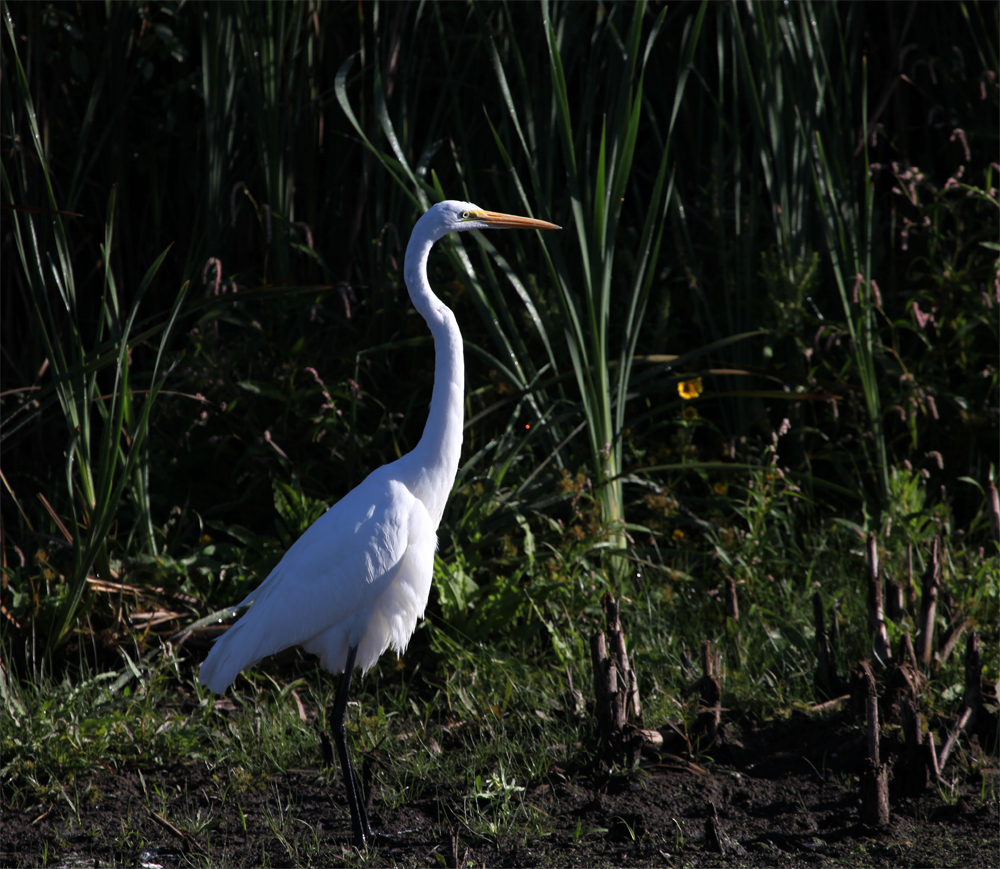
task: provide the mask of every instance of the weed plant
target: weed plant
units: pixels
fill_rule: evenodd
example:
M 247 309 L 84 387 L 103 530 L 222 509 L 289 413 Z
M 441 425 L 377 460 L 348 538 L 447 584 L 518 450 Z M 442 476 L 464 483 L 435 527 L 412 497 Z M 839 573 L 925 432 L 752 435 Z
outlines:
M 212 799 L 231 800 L 285 771 L 314 768 L 333 684 L 295 650 L 244 673 L 223 702 L 200 689 L 195 672 L 205 650 L 176 632 L 239 602 L 326 507 L 418 441 L 433 380 L 431 340 L 407 299 L 400 266 L 410 227 L 429 202 L 447 196 L 562 223 L 560 235 L 451 238 L 431 255 L 430 282 L 458 316 L 466 340 L 469 390 L 463 464 L 442 525 L 429 611 L 402 660 L 384 658 L 362 683 L 350 725 L 387 805 L 403 805 L 440 786 L 441 819 L 492 841 L 546 834 L 548 820 L 523 799 L 528 783 L 586 762 L 591 723 L 567 682 L 589 694 L 589 643 L 606 589 L 627 598 L 623 611 L 648 725 L 694 720 L 685 700 L 701 641 L 713 639 L 724 653 L 724 705 L 734 721 L 788 716 L 817 702 L 813 593 L 829 614 L 840 673 L 869 653 L 863 583 L 865 534 L 875 532 L 885 572 L 919 582 L 936 536 L 943 542 L 939 635 L 964 617 L 981 632 L 988 678 L 996 680 L 1000 562 L 988 506 L 998 452 L 998 220 L 996 7 L 976 3 L 911 7 L 870 4 L 546 4 L 426 4 L 2 5 L 2 502 L 2 784 L 5 809 L 79 802 L 97 769 L 146 769 L 181 758 L 206 764 L 218 778 Z M 279 793 L 266 820 L 294 863 L 312 862 L 317 840 Z M 964 677 L 957 654 L 929 667 L 929 707 L 953 715 Z M 213 835 L 210 813 L 167 818 L 196 836 Z M 726 577 L 738 588 L 740 619 L 725 616 Z M 893 648 L 914 625 L 910 615 L 889 626 Z M 147 791 L 148 807 L 169 816 L 172 799 Z M 122 847 L 136 858 L 147 842 L 126 835 Z

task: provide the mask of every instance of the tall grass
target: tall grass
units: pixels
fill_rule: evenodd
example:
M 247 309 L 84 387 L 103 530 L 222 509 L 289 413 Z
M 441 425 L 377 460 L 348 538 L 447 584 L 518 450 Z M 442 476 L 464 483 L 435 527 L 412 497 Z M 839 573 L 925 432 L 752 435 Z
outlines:
M 712 639 L 723 655 L 725 720 L 783 718 L 818 701 L 812 595 L 820 594 L 841 675 L 871 651 L 862 588 L 864 532 L 878 530 L 880 562 L 895 580 L 920 575 L 939 536 L 943 587 L 936 637 L 962 623 L 996 625 L 1000 570 L 985 500 L 998 448 L 996 173 L 995 6 L 922 7 L 895 30 L 881 18 L 899 8 L 862 4 L 279 4 L 2 6 L 2 426 L 0 690 L 5 805 L 72 804 L 65 782 L 108 767 L 138 769 L 144 805 L 207 843 L 216 819 L 146 787 L 143 771 L 178 757 L 228 770 L 202 792 L 227 807 L 278 774 L 315 765 L 332 691 L 326 675 L 293 649 L 245 672 L 220 704 L 204 692 L 195 674 L 204 649 L 185 630 L 224 618 L 335 498 L 418 441 L 432 384 L 432 345 L 401 281 L 402 252 L 410 227 L 430 202 L 447 197 L 560 222 L 563 233 L 459 235 L 434 248 L 430 282 L 456 313 L 466 339 L 468 396 L 463 464 L 444 520 L 428 615 L 401 662 L 387 656 L 361 681 L 351 735 L 371 761 L 384 808 L 435 796 L 440 818 L 480 839 L 541 841 L 553 823 L 526 794 L 537 781 L 588 764 L 591 722 L 566 683 L 587 692 L 591 644 L 605 587 L 617 587 L 648 726 L 695 724 L 696 649 Z M 332 860 L 282 795 L 260 818 L 280 860 L 317 864 Z M 926 713 L 952 715 L 964 680 L 958 654 L 927 666 Z M 124 823 L 112 851 L 138 859 L 149 843 L 141 824 Z M 996 632 L 982 631 L 988 679 L 996 676 Z M 726 579 L 738 590 L 739 620 L 722 605 Z M 894 650 L 914 618 L 888 624 Z M 948 129 L 922 123 L 932 109 Z
M 459 629 L 528 646 L 542 636 L 567 663 L 586 657 L 580 616 L 596 612 L 600 590 L 609 583 L 646 601 L 651 623 L 683 599 L 686 607 L 734 570 L 770 621 L 802 607 L 803 577 L 773 592 L 762 559 L 789 572 L 844 544 L 829 519 L 883 529 L 900 565 L 898 530 L 919 487 L 934 528 L 960 523 L 977 545 L 988 543 L 982 498 L 996 441 L 996 375 L 987 373 L 997 329 L 988 289 L 994 215 L 977 111 L 996 110 L 966 71 L 937 67 L 973 146 L 974 194 L 959 202 L 943 189 L 961 145 L 936 164 L 945 173 L 917 205 L 901 205 L 871 167 L 916 134 L 883 132 L 885 98 L 869 111 L 869 91 L 897 80 L 903 45 L 876 42 L 882 13 L 860 4 L 543 5 L 222 5 L 206 8 L 4 7 L 4 204 L 46 211 L 3 210 L 18 256 L 4 256 L 4 309 L 5 379 L 30 392 L 3 395 L 5 461 L 4 532 L 11 546 L 7 566 L 23 637 L 35 627 L 53 644 L 117 620 L 85 590 L 91 572 L 202 601 L 201 614 L 237 600 L 308 521 L 374 467 L 403 453 L 419 438 L 429 386 L 430 339 L 408 305 L 399 267 L 408 230 L 428 203 L 447 196 L 562 223 L 562 234 L 452 237 L 431 258 L 432 284 L 457 313 L 468 345 L 467 451 L 444 526 L 432 613 Z M 983 71 L 995 60 L 994 44 L 944 12 L 953 44 L 974 45 Z M 778 517 L 756 502 L 765 471 L 787 475 Z M 925 233 L 927 269 L 897 248 L 903 219 Z M 917 302 L 938 312 L 938 334 L 915 319 Z M 830 568 L 829 594 L 841 596 L 850 571 Z M 56 516 L 72 539 L 72 565 L 63 559 Z M 702 395 L 682 399 L 677 384 L 703 378 Z M 919 561 L 934 529 L 911 532 Z M 37 324 L 20 343 L 11 322 Z M 24 493 L 45 493 L 52 514 Z
M 99 578 L 112 578 L 106 537 L 117 517 L 119 504 L 127 490 L 135 510 L 135 530 L 141 549 L 156 555 L 150 510 L 148 454 L 146 442 L 152 407 L 168 376 L 160 371 L 165 348 L 185 296 L 186 285 L 180 290 L 163 327 L 137 335 L 134 326 L 141 302 L 168 252 L 164 251 L 153 263 L 131 297 L 130 309 L 126 312 L 110 264 L 116 196 L 113 188 L 109 197 L 104 242 L 101 247 L 104 281 L 97 326 L 89 348 L 82 332 L 75 266 L 64 224 L 65 215 L 56 196 L 24 69 L 16 53 L 14 59 L 22 114 L 14 114 L 15 99 L 5 93 L 6 122 L 14 137 L 32 145 L 32 151 L 20 150 L 19 155 L 33 154 L 48 204 L 48 220 L 30 211 L 13 211 L 13 233 L 34 311 L 34 326 L 40 332 L 53 382 L 37 396 L 40 402 L 53 392 L 64 418 L 68 439 L 64 455 L 71 524 L 60 528 L 73 550 L 73 565 L 63 599 L 47 632 L 49 651 L 60 645 L 75 626 L 88 575 L 95 564 Z M 148 389 L 141 390 L 131 377 L 131 349 L 160 330 L 162 336 L 149 377 Z M 11 178 L 3 167 L 3 190 L 11 203 L 26 203 L 31 172 L 26 161 L 15 161 Z M 98 375 L 111 368 L 110 393 L 102 396 Z M 6 17 L 7 32 L 13 42 L 12 22 Z
M 561 324 L 542 314 L 548 306 L 533 297 L 491 241 L 479 238 L 492 293 L 485 293 L 458 238 L 453 241 L 453 266 L 469 279 L 479 311 L 492 335 L 495 354 L 489 359 L 525 399 L 530 428 L 547 443 L 559 465 L 577 464 L 567 456 L 577 419 L 582 417 L 587 447 L 582 453 L 593 477 L 603 524 L 610 534 L 606 546 L 626 552 L 622 438 L 632 363 L 657 265 L 672 183 L 667 181 L 671 136 L 706 7 L 685 19 L 678 69 L 674 77 L 674 106 L 665 130 L 648 126 L 644 100 L 645 70 L 667 16 L 666 9 L 649 22 L 644 2 L 631 9 L 624 41 L 617 36 L 615 18 L 595 9 L 596 27 L 589 41 L 581 42 L 577 30 L 585 20 L 558 6 L 555 19 L 546 2 L 535 33 L 527 32 L 520 43 L 508 11 L 496 23 L 480 15 L 478 38 L 490 55 L 496 80 L 491 89 L 502 98 L 503 112 L 494 119 L 486 112 L 496 154 L 511 182 L 493 191 L 494 207 L 563 220 L 573 241 L 545 239 L 548 282 L 555 288 Z M 431 195 L 443 199 L 445 191 L 424 181 L 420 169 L 431 156 L 426 150 L 414 172 L 386 108 L 377 64 L 373 79 L 375 108 L 390 150 L 382 150 L 366 136 L 349 102 L 346 80 L 350 59 L 338 74 L 337 99 L 362 139 L 397 181 L 425 208 Z M 544 354 L 535 359 L 493 276 L 490 258 L 509 281 Z M 632 174 L 639 130 L 659 152 L 650 196 L 643 196 Z M 624 240 L 618 230 L 627 193 L 639 234 L 620 256 L 628 266 L 615 270 L 615 252 Z M 538 382 L 546 373 L 558 382 L 567 360 L 579 393 L 575 398 Z M 567 88 L 567 74 L 587 83 L 572 108 Z M 463 196 L 480 198 L 470 178 L 458 166 Z M 539 69 L 536 45 L 544 37 L 548 64 Z M 516 511 L 523 486 L 501 502 Z M 560 414 L 542 410 L 560 400 L 571 405 Z M 600 79 L 579 74 L 586 68 L 606 70 Z M 508 468 L 513 457 L 500 456 L 493 467 Z M 507 70 L 523 98 L 515 103 Z M 498 489 L 503 470 L 486 474 Z M 468 153 L 473 143 L 459 139 L 456 147 Z M 526 439 L 509 444 L 515 452 L 526 444 Z M 399 87 L 410 87 L 404 76 Z

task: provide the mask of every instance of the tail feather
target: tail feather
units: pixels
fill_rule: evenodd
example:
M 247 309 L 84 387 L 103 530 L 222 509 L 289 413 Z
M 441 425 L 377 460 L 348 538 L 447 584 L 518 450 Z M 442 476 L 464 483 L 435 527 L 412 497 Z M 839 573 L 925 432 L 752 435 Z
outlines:
M 199 675 L 201 683 L 217 694 L 224 692 L 235 679 L 240 671 L 260 660 L 263 655 L 258 655 L 256 645 L 250 648 L 242 636 L 242 619 L 217 639 L 211 651 L 200 668 Z

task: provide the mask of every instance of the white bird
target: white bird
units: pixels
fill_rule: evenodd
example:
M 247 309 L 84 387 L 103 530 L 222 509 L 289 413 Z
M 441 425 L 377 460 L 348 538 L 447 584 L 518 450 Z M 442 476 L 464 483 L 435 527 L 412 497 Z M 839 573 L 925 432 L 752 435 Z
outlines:
M 331 715 L 331 726 L 339 753 L 351 813 L 355 844 L 362 847 L 372 835 L 352 770 L 343 720 L 354 666 L 366 673 L 389 646 L 402 655 L 426 605 L 431 585 L 437 530 L 458 469 L 463 432 L 464 380 L 463 340 L 453 312 L 433 293 L 425 273 L 431 246 L 448 233 L 473 229 L 502 228 L 560 229 L 549 222 L 482 210 L 469 202 L 445 201 L 430 208 L 415 224 L 406 250 L 404 276 L 412 303 L 431 329 L 436 357 L 433 391 L 425 430 L 414 450 L 399 459 L 376 470 L 324 514 L 298 539 L 263 583 L 240 604 L 250 608 L 216 643 L 200 669 L 200 681 L 214 692 L 223 693 L 241 670 L 295 644 L 318 656 L 325 670 L 343 673 Z

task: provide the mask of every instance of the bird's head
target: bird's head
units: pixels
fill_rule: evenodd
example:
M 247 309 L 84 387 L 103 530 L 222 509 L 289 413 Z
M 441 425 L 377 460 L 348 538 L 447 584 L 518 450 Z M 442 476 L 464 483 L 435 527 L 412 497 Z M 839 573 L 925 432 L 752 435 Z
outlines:
M 488 211 L 468 202 L 449 200 L 445 200 L 431 207 L 421 218 L 418 224 L 425 224 L 434 239 L 438 239 L 449 233 L 475 229 L 518 228 L 551 229 L 562 228 L 547 221 Z

